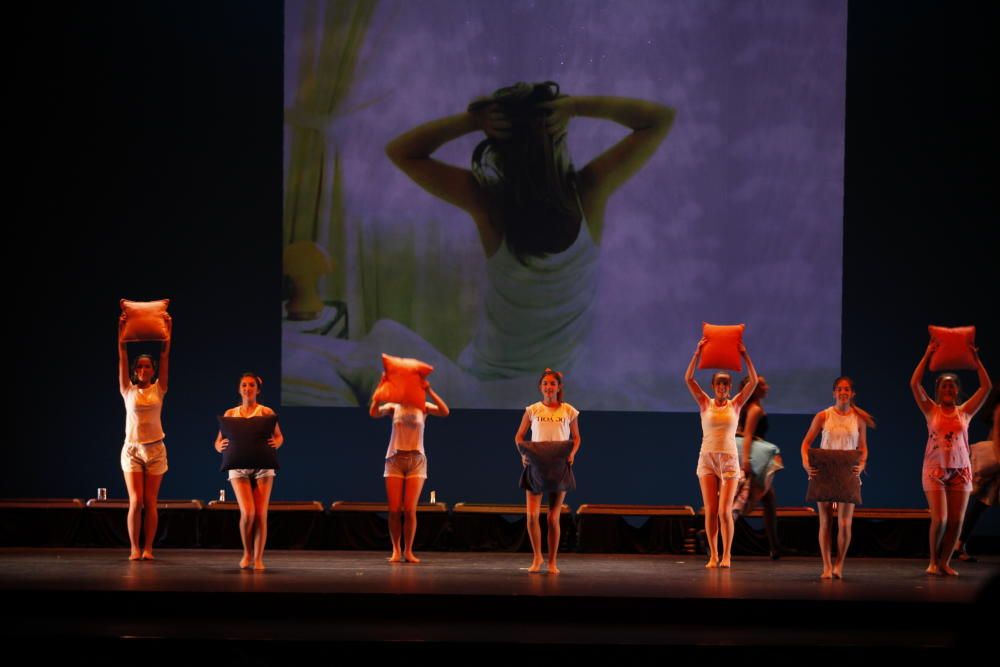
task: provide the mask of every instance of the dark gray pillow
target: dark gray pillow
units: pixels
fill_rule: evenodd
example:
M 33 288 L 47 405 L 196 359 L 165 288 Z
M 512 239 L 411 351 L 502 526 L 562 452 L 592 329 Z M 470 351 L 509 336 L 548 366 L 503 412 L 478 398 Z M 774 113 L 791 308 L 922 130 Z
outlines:
M 806 502 L 839 502 L 861 504 L 860 479 L 853 473 L 852 468 L 860 463 L 862 453 L 857 450 L 835 450 L 809 449 L 810 466 L 818 469 L 817 475 L 809 480 Z
M 572 469 L 567 460 L 573 448 L 573 441 L 526 441 L 518 443 L 518 451 L 528 459 L 528 465 L 523 469 L 519 486 L 534 493 L 540 493 L 575 490 L 576 484 Z
M 278 417 L 274 414 L 247 418 L 218 416 L 219 428 L 223 438 L 229 439 L 229 445 L 223 452 L 222 471 L 245 468 L 258 469 L 279 469 L 277 453 L 267 442 L 274 432 Z

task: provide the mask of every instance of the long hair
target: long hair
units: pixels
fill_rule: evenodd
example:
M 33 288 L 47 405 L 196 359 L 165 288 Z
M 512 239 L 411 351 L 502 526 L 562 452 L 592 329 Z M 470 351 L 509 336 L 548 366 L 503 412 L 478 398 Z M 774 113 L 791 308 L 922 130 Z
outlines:
M 558 83 L 547 81 L 533 84 L 521 82 L 498 90 L 489 97 L 475 100 L 468 107 L 468 112 L 477 112 L 494 105 L 511 123 L 510 137 L 502 139 L 490 137 L 478 144 L 472 155 L 472 171 L 479 184 L 488 194 L 491 204 L 499 213 L 504 241 L 511 253 L 523 264 L 527 257 L 539 257 L 563 251 L 571 245 L 580 231 L 581 215 L 576 189 L 576 174 L 568 154 L 565 137 L 551 137 L 546 130 L 545 119 L 550 112 L 538 105 L 561 97 Z
M 854 398 L 852 398 L 850 403 L 851 407 L 862 421 L 864 421 L 868 427 L 874 429 L 877 427 L 875 419 L 872 415 L 863 409 L 856 405 Z M 833 381 L 832 389 L 835 391 L 838 384 L 842 381 L 847 381 L 853 393 L 856 391 L 853 379 L 848 376 L 839 376 Z
M 760 404 L 760 400 L 756 387 L 755 390 L 741 408 L 738 418 L 738 429 L 742 431 L 745 426 L 748 409 L 752 404 Z M 737 393 L 738 394 L 743 390 L 750 381 L 750 376 L 748 375 L 741 379 Z

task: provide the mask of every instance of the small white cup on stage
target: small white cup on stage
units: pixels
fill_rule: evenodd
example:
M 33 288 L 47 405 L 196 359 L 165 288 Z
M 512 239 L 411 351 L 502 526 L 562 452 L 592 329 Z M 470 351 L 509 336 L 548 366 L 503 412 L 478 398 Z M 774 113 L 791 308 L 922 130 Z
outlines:
M 107 500 L 107 489 L 104 487 L 99 487 L 97 490 L 97 500 L 102 501 Z

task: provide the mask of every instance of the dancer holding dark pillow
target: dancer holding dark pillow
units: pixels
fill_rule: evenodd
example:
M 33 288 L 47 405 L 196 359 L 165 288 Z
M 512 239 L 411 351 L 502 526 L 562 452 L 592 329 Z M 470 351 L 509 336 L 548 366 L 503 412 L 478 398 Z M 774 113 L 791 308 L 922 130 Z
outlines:
M 875 425 L 872 415 L 854 405 L 855 393 L 853 381 L 844 375 L 834 380 L 833 393 L 836 404 L 816 414 L 802 443 L 801 452 L 803 466 L 809 478 L 814 480 L 821 472 L 809 461 L 809 450 L 817 435 L 822 434 L 820 449 L 840 451 L 858 451 L 860 456 L 858 464 L 854 466 L 851 472 L 858 477 L 865 468 L 868 454 L 866 429 Z M 851 540 L 853 515 L 855 504 L 851 502 L 822 501 L 817 503 L 819 512 L 819 542 L 823 566 L 821 579 L 842 578 L 844 563 Z M 838 519 L 837 559 L 833 560 L 831 551 L 832 543 L 831 533 L 833 517 L 836 511 Z
M 276 473 L 274 468 L 268 467 L 229 468 L 227 475 L 234 490 L 240 510 L 240 533 L 243 546 L 243 555 L 240 562 L 241 569 L 265 570 L 263 555 L 267 537 L 267 519 L 270 497 Z M 253 419 L 275 415 L 274 411 L 258 402 L 263 380 L 253 372 L 246 372 L 239 378 L 239 393 L 242 400 L 240 405 L 225 411 L 223 418 Z M 266 442 L 268 447 L 276 450 L 282 446 L 284 439 L 278 423 L 273 420 L 273 428 Z M 215 443 L 215 450 L 224 454 L 231 444 L 220 428 Z M 274 460 L 274 456 L 265 452 L 266 458 Z M 267 424 L 270 430 L 271 419 Z

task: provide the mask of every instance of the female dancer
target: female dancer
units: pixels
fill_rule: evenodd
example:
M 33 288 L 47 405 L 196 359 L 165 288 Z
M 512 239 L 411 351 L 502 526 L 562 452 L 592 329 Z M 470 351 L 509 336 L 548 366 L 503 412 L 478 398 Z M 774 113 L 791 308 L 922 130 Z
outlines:
M 956 549 L 955 557 L 965 562 L 976 562 L 977 558 L 967 551 L 967 543 L 980 516 L 993 505 L 1000 505 L 1000 471 L 992 471 L 992 475 L 973 470 L 973 489 Z M 971 446 L 974 451 L 976 447 L 991 448 L 993 452 L 992 458 L 1000 462 L 1000 400 L 995 389 L 991 394 L 989 401 L 992 405 L 985 420 L 990 425 L 989 440 Z
M 754 439 L 764 440 L 769 427 L 768 415 L 761 404 L 769 393 L 769 386 L 764 376 L 758 376 L 757 387 L 740 412 L 737 428 L 737 439 L 741 445 L 741 466 L 746 483 L 749 484 L 748 507 L 752 501 L 759 501 L 762 506 L 765 530 L 769 546 L 770 557 L 775 560 L 780 559 L 780 548 L 777 536 L 776 507 L 776 494 L 770 480 L 763 488 L 757 483 L 751 465 L 751 455 Z M 751 379 L 746 375 L 742 380 L 739 388 L 742 392 Z
M 267 516 L 276 470 L 268 468 L 229 469 L 228 477 L 233 487 L 240 510 L 240 533 L 243 546 L 243 555 L 240 561 L 240 569 L 252 568 L 258 571 L 264 570 L 263 554 L 267 537 Z M 225 411 L 224 417 L 249 418 L 275 414 L 271 408 L 258 403 L 263 380 L 253 372 L 246 372 L 239 378 L 239 393 L 242 400 L 240 405 Z M 273 433 L 267 444 L 276 449 L 283 445 L 283 434 L 276 422 Z M 215 449 L 221 453 L 229 446 L 229 441 L 219 431 L 215 443 Z
M 471 342 L 458 358 L 461 366 L 480 379 L 512 378 L 530 373 L 542 364 L 571 365 L 590 326 L 596 279 L 597 254 L 608 198 L 650 158 L 669 131 L 674 118 L 673 109 L 648 101 L 611 97 L 571 97 L 560 95 L 557 83 L 519 83 L 472 103 L 466 112 L 425 123 L 401 135 L 387 145 L 386 152 L 395 165 L 429 193 L 468 212 L 475 223 L 488 266 L 483 310 Z M 578 172 L 573 169 L 566 146 L 567 125 L 573 116 L 609 119 L 633 131 Z M 488 136 L 474 150 L 472 171 L 444 164 L 430 157 L 441 145 L 467 134 L 483 131 Z
M 937 575 L 957 575 L 950 562 L 961 528 L 967 503 L 972 490 L 972 479 L 968 437 L 968 426 L 971 419 L 980 408 L 991 390 L 992 384 L 976 348 L 972 347 L 980 387 L 967 402 L 957 404 L 961 389 L 958 377 L 950 373 L 939 375 L 935 382 L 935 400 L 929 399 L 921 383 L 930 358 L 939 345 L 933 338 L 911 377 L 910 386 L 917 404 L 927 421 L 928 435 L 922 472 L 923 486 L 931 514 L 929 537 L 930 563 L 925 572 Z
M 707 339 L 701 338 L 685 373 L 685 381 L 700 410 L 703 433 L 703 438 L 697 469 L 705 510 L 705 522 L 710 554 L 706 568 L 730 567 L 734 524 L 732 506 L 740 475 L 740 455 L 736 447 L 735 436 L 740 410 L 754 392 L 758 381 L 758 376 L 745 347 L 741 343 L 739 352 L 746 362 L 749 380 L 735 398 L 729 398 L 732 383 L 731 376 L 725 372 L 716 372 L 712 378 L 713 397 L 707 396 L 694 378 L 695 369 Z M 721 522 L 722 546 L 721 559 L 718 552 L 718 538 Z
M 578 420 L 579 411 L 564 401 L 563 373 L 546 368 L 537 384 L 543 400 L 527 407 L 515 436 L 515 445 L 521 445 L 530 426 L 532 442 L 572 442 L 572 448 L 565 460 L 554 459 L 548 464 L 531 463 L 523 453 L 522 462 L 525 468 L 521 478 L 521 486 L 526 491 L 526 515 L 529 538 L 533 552 L 533 560 L 528 572 L 539 572 L 543 561 L 539 517 L 543 492 L 548 493 L 549 501 L 547 516 L 548 561 L 547 569 L 550 574 L 558 574 L 557 557 L 560 540 L 560 515 L 566 492 L 575 486 L 571 468 L 581 444 Z M 543 464 L 546 469 L 534 469 Z
M 855 391 L 853 381 L 844 375 L 836 379 L 833 386 L 833 394 L 837 404 L 816 414 L 802 443 L 801 452 L 803 466 L 810 480 L 818 474 L 818 470 L 809 464 L 808 451 L 817 435 L 822 431 L 821 449 L 836 450 L 857 450 L 861 452 L 859 464 L 853 468 L 853 473 L 859 476 L 865 468 L 868 455 L 866 432 L 868 426 L 874 427 L 874 421 L 870 415 L 854 405 Z M 844 564 L 851 539 L 854 503 L 838 502 L 819 502 L 819 542 L 823 565 L 821 579 L 842 578 Z M 837 560 L 833 561 L 831 551 L 831 534 L 833 515 L 836 510 L 838 517 Z
M 450 411 L 446 403 L 425 380 L 424 390 L 434 402 L 426 402 L 422 408 L 392 403 L 377 404 L 372 399 L 369 410 L 370 416 L 375 418 L 392 415 L 392 431 L 386 455 L 384 473 L 389 512 L 389 528 L 392 545 L 391 563 L 406 562 L 419 563 L 420 559 L 412 552 L 417 523 L 417 506 L 423 486 L 427 477 L 427 465 L 423 440 L 426 414 L 447 417 Z
M 148 354 L 137 356 L 130 369 L 126 343 L 122 338 L 125 325 L 125 315 L 119 321 L 119 369 L 120 391 L 126 408 L 125 438 L 120 460 L 129 497 L 129 507 L 127 523 L 130 545 L 130 560 L 153 560 L 153 544 L 158 523 L 157 500 L 162 478 L 168 467 L 161 418 L 162 401 L 167 389 L 172 319 L 167 318 L 168 338 L 162 344 L 158 365 Z M 143 538 L 140 549 L 140 534 Z

